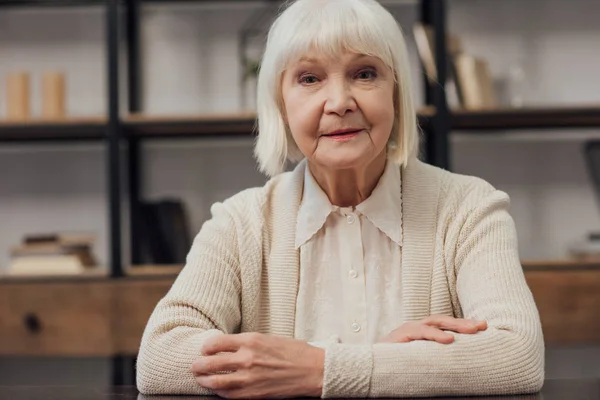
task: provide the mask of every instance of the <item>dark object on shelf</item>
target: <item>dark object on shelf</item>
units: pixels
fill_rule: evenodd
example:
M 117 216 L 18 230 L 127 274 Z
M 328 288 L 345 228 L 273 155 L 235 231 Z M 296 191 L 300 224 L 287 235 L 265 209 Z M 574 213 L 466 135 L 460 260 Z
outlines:
M 590 179 L 597 205 L 600 207 L 600 140 L 592 140 L 585 143 L 583 150 L 585 160 L 587 168 L 588 175 Z M 598 259 L 600 256 L 600 232 L 596 231 L 588 233 L 586 238 L 570 245 L 569 252 L 571 256 L 580 259 Z
M 139 202 L 139 207 L 136 211 L 136 236 L 139 241 L 141 249 L 141 262 L 147 264 L 184 264 L 191 245 L 191 239 L 187 217 L 183 203 L 178 200 L 163 200 L 155 202 L 147 201 Z
M 591 181 L 597 205 L 600 210 L 600 140 L 590 140 L 585 143 L 584 148 L 584 156 L 586 163 L 587 171 Z M 595 232 L 589 234 L 589 240 L 597 242 L 600 238 L 600 232 Z

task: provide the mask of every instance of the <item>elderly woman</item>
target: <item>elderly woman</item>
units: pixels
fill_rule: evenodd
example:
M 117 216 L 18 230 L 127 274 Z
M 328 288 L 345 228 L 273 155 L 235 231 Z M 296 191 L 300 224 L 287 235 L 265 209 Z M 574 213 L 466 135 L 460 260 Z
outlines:
M 458 175 L 427 165 L 417 159 L 418 137 L 404 38 L 394 18 L 374 0 L 299 0 L 290 5 L 271 26 L 258 81 L 258 138 L 255 151 L 261 170 L 273 178 L 263 187 L 246 190 L 212 207 L 212 218 L 204 224 L 193 244 L 186 265 L 169 292 L 158 304 L 143 335 L 138 361 L 137 381 L 140 392 L 148 394 L 216 394 L 227 398 L 314 397 L 380 397 L 525 393 L 539 391 L 544 381 L 544 346 L 538 312 L 519 263 L 515 228 L 508 211 L 509 197 L 480 179 Z M 282 173 L 287 161 L 299 162 L 292 172 Z

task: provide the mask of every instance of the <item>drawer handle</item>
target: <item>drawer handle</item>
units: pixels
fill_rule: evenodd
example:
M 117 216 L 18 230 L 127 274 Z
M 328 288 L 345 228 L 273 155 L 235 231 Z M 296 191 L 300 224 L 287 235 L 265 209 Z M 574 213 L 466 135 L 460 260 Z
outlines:
M 37 315 L 32 313 L 29 313 L 24 316 L 23 321 L 28 331 L 35 334 L 39 333 L 42 329 L 42 325 L 40 320 Z

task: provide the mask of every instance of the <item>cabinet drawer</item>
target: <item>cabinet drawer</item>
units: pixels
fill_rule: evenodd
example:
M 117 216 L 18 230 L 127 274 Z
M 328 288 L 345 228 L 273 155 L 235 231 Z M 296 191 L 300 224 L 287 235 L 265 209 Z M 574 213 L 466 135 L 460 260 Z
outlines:
M 113 289 L 118 302 L 116 307 L 114 316 L 118 329 L 113 330 L 115 348 L 121 354 L 130 355 L 134 355 L 138 352 L 142 335 L 150 316 L 160 299 L 166 295 L 173 282 L 173 279 L 160 279 L 158 280 L 126 280 L 116 281 L 113 285 Z
M 573 345 L 596 344 L 600 343 L 600 269 L 572 269 L 565 269 L 530 271 L 526 270 L 525 275 L 539 311 L 546 344 L 551 345 Z
M 91 282 L 65 283 L 14 283 L 0 285 L 0 355 L 71 356 L 100 356 L 113 354 L 111 306 L 114 301 L 110 283 L 106 281 L 89 281 Z

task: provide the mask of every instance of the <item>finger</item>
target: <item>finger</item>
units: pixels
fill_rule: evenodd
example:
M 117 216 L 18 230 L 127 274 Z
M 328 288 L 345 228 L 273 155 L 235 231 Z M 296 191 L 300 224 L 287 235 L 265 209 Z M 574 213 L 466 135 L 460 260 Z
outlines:
M 454 337 L 452 334 L 444 332 L 437 328 L 430 326 L 426 325 L 422 325 L 420 331 L 415 334 L 416 338 L 413 340 L 426 340 L 435 341 L 442 344 L 449 344 L 454 341 Z
M 487 321 L 483 320 L 478 320 L 480 321 L 476 321 L 477 326 L 480 331 L 486 330 L 488 327 Z
M 467 321 L 472 323 L 476 327 L 477 331 L 486 330 L 488 326 L 486 321 L 484 320 L 468 319 L 464 319 L 464 321 Z
M 191 371 L 196 375 L 208 375 L 218 373 L 236 371 L 239 369 L 239 363 L 236 356 L 237 353 L 224 354 L 202 357 L 198 359 L 192 364 Z
M 442 315 L 435 315 L 427 318 L 424 322 L 428 325 L 440 329 L 453 331 L 459 333 L 476 333 L 479 329 L 476 321 L 467 319 L 463 319 Z
M 448 344 L 454 342 L 454 336 L 448 333 L 444 332 L 437 328 L 423 324 L 419 326 L 416 326 L 412 329 L 399 335 L 393 332 L 388 337 L 384 338 L 384 342 L 405 343 L 417 340 L 426 340 L 435 341 L 444 344 Z
M 210 356 L 222 352 L 236 352 L 241 346 L 241 341 L 237 335 L 233 334 L 225 334 L 211 337 L 206 340 L 201 349 L 201 354 L 205 356 Z
M 242 387 L 242 383 L 237 374 L 235 372 L 230 374 L 202 375 L 200 375 L 195 378 L 197 383 L 201 386 L 208 389 L 215 391 L 227 391 L 235 389 L 238 389 Z

